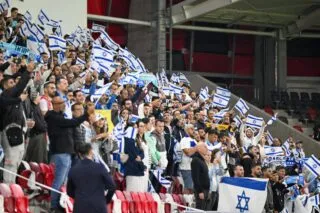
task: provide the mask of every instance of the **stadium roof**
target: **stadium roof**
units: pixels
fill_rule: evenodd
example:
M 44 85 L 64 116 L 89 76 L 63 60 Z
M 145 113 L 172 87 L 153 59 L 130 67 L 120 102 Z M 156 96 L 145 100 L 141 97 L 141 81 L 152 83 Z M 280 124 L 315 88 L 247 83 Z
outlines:
M 213 23 L 220 23 L 227 24 L 228 28 L 234 25 L 246 25 L 258 27 L 277 28 L 281 28 L 285 30 L 288 35 L 299 33 L 305 30 L 320 31 L 320 22 L 318 21 L 320 18 L 320 0 L 186 0 L 177 4 L 172 6 L 172 21 L 173 25 L 185 23 L 191 21 Z

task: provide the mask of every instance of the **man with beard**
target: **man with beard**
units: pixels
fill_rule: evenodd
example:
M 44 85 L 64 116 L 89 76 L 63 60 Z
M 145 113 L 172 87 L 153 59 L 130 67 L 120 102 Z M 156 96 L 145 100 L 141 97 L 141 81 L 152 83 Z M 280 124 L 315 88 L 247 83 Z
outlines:
M 44 85 L 44 95 L 41 96 L 40 101 L 40 108 L 42 115 L 44 115 L 48 112 L 46 111 L 52 110 L 52 99 L 55 95 L 56 91 L 56 87 L 54 83 L 50 82 L 49 82 Z

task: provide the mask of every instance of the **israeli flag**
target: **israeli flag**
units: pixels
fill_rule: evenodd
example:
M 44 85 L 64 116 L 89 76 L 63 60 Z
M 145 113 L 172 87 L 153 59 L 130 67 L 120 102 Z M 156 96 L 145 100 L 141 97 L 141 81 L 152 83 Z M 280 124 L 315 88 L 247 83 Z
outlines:
M 183 88 L 176 85 L 172 83 L 169 83 L 169 86 L 171 90 L 172 90 L 174 94 L 179 94 L 180 96 L 181 92 L 182 94 Z
M 318 177 L 320 174 L 320 162 L 314 155 L 310 155 L 312 156 L 304 163 L 304 167 L 310 171 L 314 176 Z
M 49 17 L 44 11 L 45 10 L 41 9 L 38 15 L 38 19 L 42 26 L 46 25 L 49 21 L 50 22 L 51 19 Z
M 223 108 L 227 107 L 227 106 L 229 103 L 230 98 L 226 97 L 216 94 L 215 94 L 213 98 L 213 105 L 217 106 L 221 108 Z
M 29 22 L 33 21 L 32 20 L 32 14 L 28 11 L 26 11 L 24 15 L 24 20 L 28 21 Z
M 2 13 L 7 10 L 11 7 L 11 0 L 4 0 L 0 5 L 0 12 Z
M 173 89 L 170 88 L 172 87 L 162 87 L 162 89 L 163 93 L 167 96 L 170 96 L 173 91 L 174 93 Z
M 236 104 L 235 107 L 242 115 L 244 115 L 248 112 L 249 108 L 244 100 L 240 98 Z
M 267 186 L 268 180 L 264 179 L 244 178 L 222 177 L 221 181 L 219 185 L 219 195 L 218 212 L 236 212 L 257 213 L 263 211 L 267 196 Z
M 268 131 L 267 130 L 267 134 L 266 138 L 268 142 L 269 145 L 272 145 L 273 143 L 273 138 L 270 132 Z
M 218 121 L 220 121 L 229 110 L 229 108 L 225 108 L 227 109 L 223 109 L 219 111 L 219 112 L 214 115 L 214 118 Z
M 61 26 L 61 24 L 62 20 L 56 21 L 52 19 L 46 24 L 49 26 L 53 28 L 57 28 Z
M 264 151 L 266 156 L 277 156 L 284 155 L 284 151 L 283 151 L 282 147 L 265 146 L 264 146 Z
M 179 84 L 180 83 L 180 79 L 178 75 L 175 73 L 173 73 L 170 79 L 171 82 Z
M 92 25 L 91 31 L 92 29 L 92 32 L 101 32 L 105 31 L 105 26 L 94 23 Z
M 38 42 L 41 42 L 43 39 L 45 34 L 44 33 L 42 29 L 35 24 L 30 24 L 32 23 L 25 22 L 29 32 L 30 36 L 32 36 L 37 39 Z
M 79 40 L 81 39 L 76 38 L 72 39 L 68 38 L 67 41 L 67 42 L 76 48 L 77 48 L 83 43 Z
M 276 122 L 277 118 L 277 114 L 279 113 L 275 113 L 273 117 L 272 115 L 272 117 L 267 123 L 267 125 L 272 125 L 275 120 Z
M 184 74 L 180 72 L 179 75 L 179 82 L 182 82 L 190 85 L 190 83 L 186 76 Z
M 237 127 L 239 128 L 242 123 L 242 122 L 239 116 L 237 114 L 233 119 Z
M 144 70 L 143 70 L 140 64 L 134 55 L 126 49 L 124 49 L 120 48 L 119 55 L 119 57 L 124 59 L 130 68 L 131 70 L 136 71 L 142 72 L 146 72 L 145 68 Z M 144 66 L 143 67 L 144 69 Z
M 29 31 L 30 27 L 29 29 L 28 25 L 29 24 L 27 20 L 20 28 L 19 31 L 21 36 L 24 37 L 29 37 L 31 34 L 31 32 Z
M 263 118 L 254 116 L 250 114 L 249 114 L 246 119 L 246 125 L 250 127 L 259 129 L 263 126 L 263 122 L 264 122 Z
M 65 52 L 66 50 L 66 40 L 57 36 L 51 35 L 49 35 L 49 49 L 52 51 L 61 51 Z
M 204 88 L 205 89 L 201 88 L 199 96 L 199 98 L 203 100 L 204 101 L 208 100 L 209 98 L 208 87 Z
M 35 38 L 31 37 L 30 36 L 27 40 L 27 48 L 31 50 L 31 51 L 37 55 L 39 55 L 44 52 L 48 54 L 49 58 L 50 56 L 50 52 L 47 47 L 45 43 L 43 42 L 38 42 Z
M 290 146 L 288 140 L 290 139 L 288 139 L 283 143 L 282 147 L 285 151 L 286 156 L 290 155 L 290 151 L 289 148 Z
M 103 31 L 101 31 L 101 33 L 100 38 L 106 43 L 107 47 L 115 51 L 119 49 L 120 46 L 115 42 L 111 39 L 107 32 Z
M 162 186 L 168 189 L 171 185 L 171 181 L 168 180 L 162 177 L 162 175 L 163 171 L 161 169 L 157 169 L 152 171 L 154 172 L 153 173 L 154 175 Z
M 81 65 L 85 66 L 86 62 L 86 61 L 83 60 L 78 57 L 77 56 L 76 65 Z
M 217 87 L 216 90 L 216 94 L 226 97 L 230 97 L 231 96 L 231 92 L 228 90 L 221 87 Z
M 92 51 L 94 56 L 95 60 L 100 63 L 103 64 L 108 67 L 109 65 L 110 67 L 113 62 L 113 57 L 114 57 L 113 53 L 109 50 L 105 48 L 103 48 L 97 45 L 93 45 Z
M 105 94 L 106 94 L 113 82 L 109 82 L 111 83 L 108 83 L 102 87 L 98 89 L 96 89 L 94 95 L 90 96 L 93 97 L 91 98 L 98 99 L 96 103 L 95 103 L 96 105 L 98 101 L 104 93 Z
M 132 139 L 134 139 L 135 141 L 136 137 L 137 133 L 138 133 L 137 129 L 133 127 L 129 127 L 125 130 L 124 135 L 124 137 Z

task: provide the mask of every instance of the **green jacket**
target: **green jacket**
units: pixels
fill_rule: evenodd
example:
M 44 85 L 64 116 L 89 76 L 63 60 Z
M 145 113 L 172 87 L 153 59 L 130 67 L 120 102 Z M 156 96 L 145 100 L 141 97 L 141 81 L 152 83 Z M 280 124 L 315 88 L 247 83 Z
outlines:
M 152 132 L 150 131 L 145 133 L 145 139 L 148 145 L 149 151 L 151 155 L 152 164 L 157 165 L 159 164 L 160 156 L 160 155 L 156 148 L 156 144 L 157 142 L 155 137 L 151 134 Z

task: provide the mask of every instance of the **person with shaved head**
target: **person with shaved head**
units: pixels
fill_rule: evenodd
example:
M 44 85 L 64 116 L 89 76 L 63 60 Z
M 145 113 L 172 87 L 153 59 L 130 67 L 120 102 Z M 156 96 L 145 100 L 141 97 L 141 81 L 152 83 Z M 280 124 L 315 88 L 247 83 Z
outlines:
M 194 193 L 196 200 L 196 208 L 199 209 L 206 210 L 210 210 L 210 205 L 206 205 L 210 202 L 208 202 L 210 195 L 209 197 L 210 182 L 207 163 L 206 164 L 205 157 L 208 152 L 208 148 L 206 144 L 201 142 L 197 144 L 196 149 L 196 153 L 192 156 L 191 167 L 191 172 L 194 188 Z

